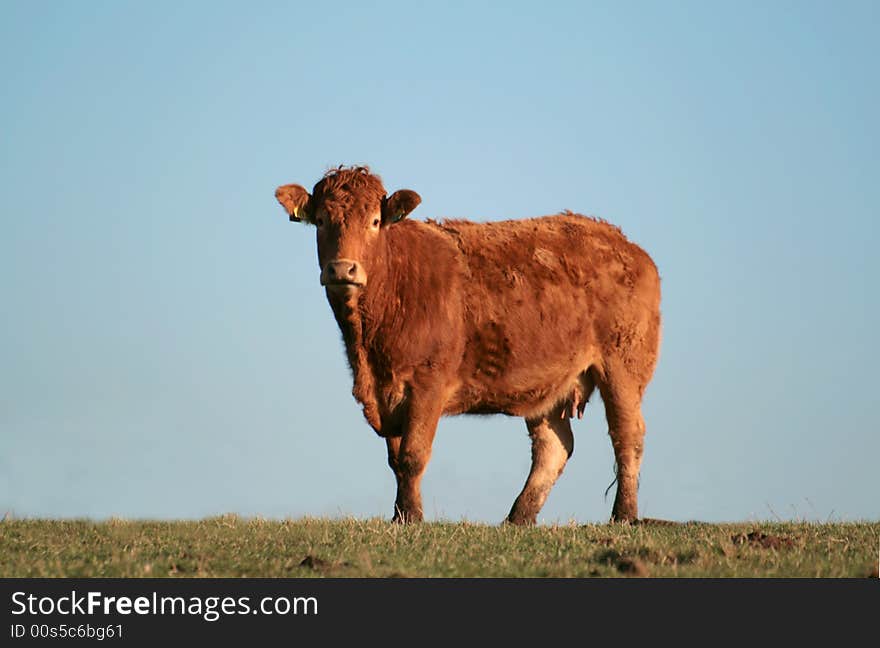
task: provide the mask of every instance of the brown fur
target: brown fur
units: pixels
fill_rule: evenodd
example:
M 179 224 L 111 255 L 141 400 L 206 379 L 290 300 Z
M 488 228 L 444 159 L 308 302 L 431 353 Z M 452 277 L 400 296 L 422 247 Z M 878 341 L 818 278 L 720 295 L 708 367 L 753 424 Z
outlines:
M 574 447 L 568 417 L 581 414 L 595 386 L 602 394 L 617 464 L 617 493 L 611 519 L 637 519 L 637 485 L 645 428 L 640 409 L 641 398 L 654 370 L 660 343 L 660 280 L 651 258 L 611 224 L 569 212 L 541 218 L 488 223 L 453 220 L 441 223 L 401 220 L 420 201 L 416 192 L 400 191 L 387 198 L 380 179 L 363 166 L 330 170 L 315 187 L 303 212 L 308 222 L 318 224 L 318 255 L 329 302 L 342 332 L 354 378 L 353 396 L 362 404 L 367 421 L 387 441 L 390 466 L 399 480 L 394 519 L 412 522 L 423 518 L 419 482 L 429 459 L 437 423 L 441 415 L 499 413 L 525 417 L 532 442 L 533 462 L 531 473 L 507 520 L 516 523 L 532 523 Z M 288 184 L 275 192 L 290 214 L 290 196 L 303 196 L 304 188 Z

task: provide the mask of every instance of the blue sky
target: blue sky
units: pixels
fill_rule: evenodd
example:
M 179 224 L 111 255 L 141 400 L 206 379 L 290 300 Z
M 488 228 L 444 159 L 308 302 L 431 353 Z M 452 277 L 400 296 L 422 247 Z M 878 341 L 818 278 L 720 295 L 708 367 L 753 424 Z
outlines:
M 4 2 L 0 7 L 0 182 L 2 233 L 0 237 L 0 510 L 19 516 L 182 518 L 230 512 L 268 516 L 390 516 L 395 490 L 383 443 L 366 425 L 354 400 L 341 340 L 319 284 L 313 230 L 287 222 L 272 192 L 287 181 L 311 186 L 329 166 L 364 162 L 381 174 L 389 191 L 411 187 L 424 198 L 413 218 L 463 217 L 484 220 L 535 216 L 570 209 L 612 220 L 653 255 L 663 278 L 664 335 L 661 359 L 644 406 L 648 430 L 640 493 L 641 513 L 651 517 L 707 520 L 880 518 L 877 404 L 880 164 L 877 2 L 389 3 L 248 3 Z M 523 420 L 501 417 L 443 419 L 423 486 L 427 518 L 495 522 L 503 519 L 529 471 L 529 445 Z M 575 425 L 575 453 L 538 520 L 604 522 L 610 513 L 613 456 L 600 403 Z

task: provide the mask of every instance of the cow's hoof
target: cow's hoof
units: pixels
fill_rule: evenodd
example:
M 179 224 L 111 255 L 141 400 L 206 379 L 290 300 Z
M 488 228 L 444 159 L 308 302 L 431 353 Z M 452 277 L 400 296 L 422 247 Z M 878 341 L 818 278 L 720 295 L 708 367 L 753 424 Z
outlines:
M 392 523 L 399 524 L 411 524 L 423 522 L 423 516 L 421 512 L 406 512 L 398 509 L 395 513 L 392 519 Z
M 515 513 L 510 513 L 503 523 L 521 526 L 534 526 L 536 523 L 536 519 L 537 515 L 531 515 Z
M 608 523 L 615 524 L 637 524 L 638 520 L 637 516 L 612 515 Z

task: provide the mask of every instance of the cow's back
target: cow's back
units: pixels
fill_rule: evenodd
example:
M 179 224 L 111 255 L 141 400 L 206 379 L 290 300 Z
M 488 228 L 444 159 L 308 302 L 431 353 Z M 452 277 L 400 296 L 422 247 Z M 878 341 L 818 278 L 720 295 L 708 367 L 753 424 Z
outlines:
M 459 374 L 460 389 L 448 408 L 448 412 L 500 412 L 528 416 L 542 412 L 569 392 L 580 374 L 591 366 L 598 365 L 617 346 L 638 335 L 659 335 L 659 279 L 653 262 L 642 249 L 628 241 L 618 228 L 604 222 L 570 213 L 540 218 L 489 223 L 447 221 L 441 226 L 455 239 L 467 266 L 463 295 L 468 340 Z M 653 370 L 654 357 L 645 360 Z

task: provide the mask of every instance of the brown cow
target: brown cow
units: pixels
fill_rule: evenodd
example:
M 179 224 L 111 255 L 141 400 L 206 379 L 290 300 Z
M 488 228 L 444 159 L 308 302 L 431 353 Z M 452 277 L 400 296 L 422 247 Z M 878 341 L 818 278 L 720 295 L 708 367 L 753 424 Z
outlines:
M 518 524 L 532 524 L 574 448 L 569 418 L 582 412 L 595 386 L 602 395 L 617 465 L 617 490 L 611 520 L 630 521 L 637 519 L 637 486 L 646 429 L 639 406 L 657 360 L 660 337 L 660 281 L 656 267 L 648 255 L 610 224 L 570 212 L 541 218 L 484 223 L 455 220 L 421 222 L 403 219 L 421 202 L 417 193 L 405 189 L 387 196 L 380 178 L 364 167 L 339 168 L 327 172 L 310 193 L 294 183 L 277 188 L 275 196 L 293 220 L 316 225 L 320 280 L 342 333 L 354 379 L 353 393 L 373 430 L 386 439 L 389 463 L 398 481 L 393 520 L 408 522 L 423 519 L 420 483 L 429 459 L 438 421 L 442 415 L 502 413 L 524 417 L 532 444 L 532 464 L 530 473 L 506 520 Z

